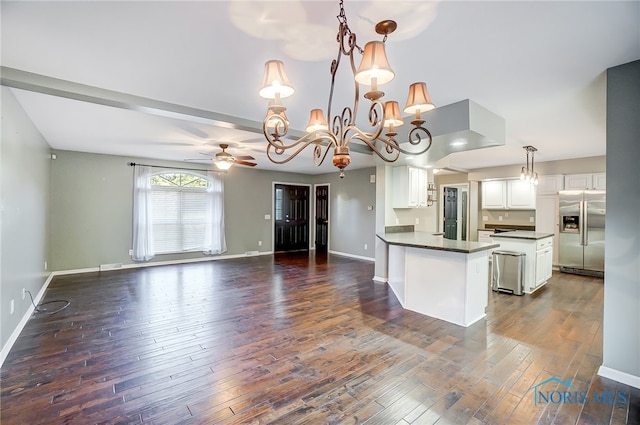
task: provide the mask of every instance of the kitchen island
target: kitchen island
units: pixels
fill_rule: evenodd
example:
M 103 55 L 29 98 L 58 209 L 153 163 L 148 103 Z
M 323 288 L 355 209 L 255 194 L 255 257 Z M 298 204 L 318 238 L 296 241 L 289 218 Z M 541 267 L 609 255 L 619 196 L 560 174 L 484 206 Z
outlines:
M 554 234 L 531 231 L 525 231 L 517 230 L 508 232 L 491 234 L 491 239 L 500 244 L 500 250 L 516 251 L 525 253 L 525 258 L 523 288 L 524 293 L 530 294 L 541 288 L 545 284 L 552 275 L 553 249 L 553 239 Z
M 449 240 L 427 232 L 408 232 L 406 233 L 384 233 L 376 235 L 387 244 L 388 254 L 388 283 L 403 307 L 410 310 L 466 327 L 483 318 L 488 301 L 489 278 L 488 257 L 490 250 L 498 247 L 499 243 L 485 243 Z

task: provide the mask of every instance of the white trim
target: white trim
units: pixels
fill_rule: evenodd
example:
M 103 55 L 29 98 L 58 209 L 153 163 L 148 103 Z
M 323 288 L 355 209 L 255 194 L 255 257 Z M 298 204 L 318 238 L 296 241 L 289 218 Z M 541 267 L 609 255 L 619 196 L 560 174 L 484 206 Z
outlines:
M 598 375 L 633 387 L 640 389 L 640 376 L 631 375 L 631 374 L 614 369 L 601 365 L 598 371 Z
M 141 263 L 123 264 L 121 268 L 116 268 L 100 271 L 99 267 L 86 268 L 82 269 L 64 270 L 52 272 L 52 275 L 56 276 L 92 272 L 99 272 L 103 273 L 116 270 L 142 268 L 166 265 L 173 265 L 187 263 L 191 263 L 211 261 L 260 256 L 273 255 L 274 251 L 264 251 L 256 254 L 247 255 L 247 253 L 210 257 L 174 260 L 158 261 Z
M 328 253 L 336 255 L 341 256 L 357 259 L 358 259 L 371 262 L 375 262 L 375 258 L 371 257 L 367 257 L 353 254 L 346 253 L 330 250 L 328 250 Z
M 50 273 L 48 277 L 35 297 L 32 304 L 29 307 L 12 333 L 0 352 L 0 366 L 2 366 L 13 346 L 35 310 L 34 304 L 37 305 L 42 298 L 54 275 L 54 273 Z
M 373 281 L 381 283 L 388 283 L 388 278 L 378 276 L 374 276 L 372 279 Z

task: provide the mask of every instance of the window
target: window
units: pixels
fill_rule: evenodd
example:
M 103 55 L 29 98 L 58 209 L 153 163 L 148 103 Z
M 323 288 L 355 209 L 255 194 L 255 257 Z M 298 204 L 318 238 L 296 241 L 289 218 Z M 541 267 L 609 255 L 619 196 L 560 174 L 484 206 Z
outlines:
M 226 251 L 226 245 L 224 223 L 224 181 L 216 174 L 208 171 L 206 176 L 172 170 L 152 174 L 152 166 L 136 165 L 134 173 L 133 194 L 133 249 L 132 260 L 137 261 L 148 261 L 154 258 L 155 254 L 162 254 L 201 251 L 206 255 L 217 255 Z
M 208 189 L 211 183 L 204 177 L 192 174 L 180 173 L 163 173 L 151 175 L 151 197 L 153 245 L 156 253 L 161 254 L 194 251 L 203 251 L 205 246 L 205 236 L 207 225 L 207 219 Z

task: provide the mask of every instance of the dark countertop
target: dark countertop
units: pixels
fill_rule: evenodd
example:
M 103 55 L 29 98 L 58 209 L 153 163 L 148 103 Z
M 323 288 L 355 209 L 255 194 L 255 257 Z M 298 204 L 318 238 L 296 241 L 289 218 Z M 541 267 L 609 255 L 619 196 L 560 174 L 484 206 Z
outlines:
M 544 233 L 540 232 L 528 231 L 517 230 L 515 231 L 500 233 L 496 233 L 491 235 L 492 238 L 499 238 L 518 239 L 537 240 L 555 236 L 553 233 Z
M 494 229 L 503 230 L 516 230 L 535 231 L 535 225 L 525 225 L 503 224 L 494 224 L 484 223 L 484 229 L 478 229 L 481 230 L 496 230 Z
M 485 243 L 466 241 L 456 241 L 443 238 L 441 233 L 423 232 L 408 232 L 404 233 L 385 233 L 377 234 L 377 237 L 389 244 L 403 246 L 444 251 L 457 252 L 466 254 L 489 250 L 500 247 L 498 243 Z

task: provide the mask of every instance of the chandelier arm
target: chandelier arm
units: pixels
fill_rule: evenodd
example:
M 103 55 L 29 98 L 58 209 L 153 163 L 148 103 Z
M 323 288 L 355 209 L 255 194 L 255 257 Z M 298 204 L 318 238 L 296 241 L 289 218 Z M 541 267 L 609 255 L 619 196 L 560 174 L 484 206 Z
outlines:
M 320 144 L 316 145 L 314 148 L 314 153 L 313 157 L 314 161 L 314 165 L 319 166 L 323 163 L 328 153 L 331 146 L 330 142 L 329 144 L 328 143 L 324 148 L 324 153 L 321 154 L 322 149 L 322 145 Z M 317 159 L 320 158 L 319 160 Z
M 367 132 L 363 131 L 352 121 L 345 129 L 344 146 L 348 146 L 353 139 L 359 140 L 370 145 L 376 140 L 379 139 L 384 127 L 384 106 L 381 100 L 376 100 L 371 102 L 369 109 L 369 124 L 374 128 L 374 132 Z M 380 108 L 380 114 L 378 111 L 376 108 Z
M 394 144 L 397 146 L 393 146 L 393 143 L 380 137 L 373 139 L 357 139 L 362 141 L 381 159 L 386 162 L 394 162 L 398 159 L 400 152 L 398 149 L 397 143 Z M 375 144 L 376 141 L 379 141 L 385 144 L 386 149 L 386 154 L 380 151 Z M 388 148 L 391 147 L 391 149 Z
M 355 124 L 357 116 L 357 112 L 359 108 L 359 92 L 360 84 L 354 79 L 354 102 L 352 119 L 349 124 Z M 350 53 L 350 64 L 352 71 L 352 75 L 356 76 L 355 75 L 357 71 L 355 66 L 354 55 Z M 354 37 L 353 35 L 355 45 L 355 34 Z M 353 48 L 351 52 L 353 53 Z
M 270 161 L 277 164 L 285 164 L 295 157 L 308 146 L 313 143 L 321 145 L 324 142 L 326 142 L 327 150 L 332 146 L 337 146 L 337 141 L 335 136 L 329 130 L 318 130 L 317 132 L 309 133 L 302 137 L 287 145 L 280 139 L 273 139 L 267 138 L 269 143 L 267 147 L 267 155 Z M 299 146 L 300 146 L 283 159 L 277 159 L 273 155 L 281 156 L 289 149 Z

